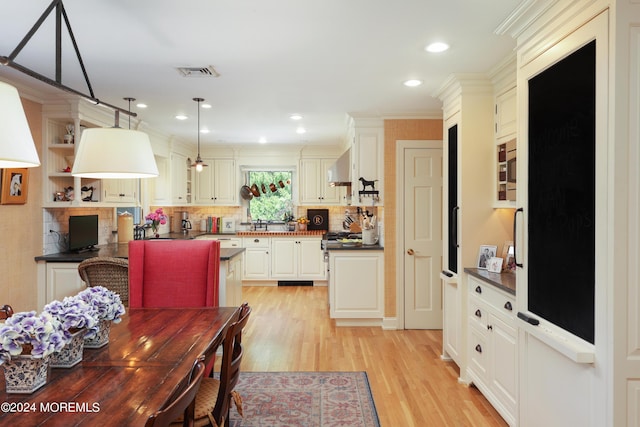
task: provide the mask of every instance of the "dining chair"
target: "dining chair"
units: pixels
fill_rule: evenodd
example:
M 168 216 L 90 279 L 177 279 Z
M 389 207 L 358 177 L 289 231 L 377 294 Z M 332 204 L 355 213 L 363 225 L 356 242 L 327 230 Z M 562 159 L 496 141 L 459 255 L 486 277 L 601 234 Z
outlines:
M 0 308 L 0 320 L 5 320 L 13 315 L 14 311 L 10 305 L 5 305 Z
M 119 295 L 123 304 L 127 306 L 129 302 L 129 276 L 128 269 L 129 263 L 127 259 L 111 257 L 94 257 L 82 261 L 78 266 L 78 272 L 81 278 L 88 287 L 101 286 L 106 288 Z
M 239 378 L 243 353 L 242 338 L 242 332 L 247 323 L 252 310 L 248 303 L 244 303 L 238 310 L 238 320 L 231 324 L 227 330 L 223 344 L 223 351 L 219 379 L 215 378 L 205 377 L 196 396 L 195 411 L 195 426 L 211 426 L 221 427 L 229 425 L 229 416 L 232 400 L 235 404 L 238 412 L 242 417 L 242 401 L 240 395 L 234 390 Z
M 201 384 L 204 374 L 204 362 L 201 356 L 196 360 L 192 369 L 183 382 L 184 388 L 176 398 L 172 399 L 162 408 L 148 418 L 145 427 L 163 427 L 171 425 L 173 421 L 181 417 L 183 427 L 194 426 L 195 396 Z
M 178 308 L 218 306 L 218 296 L 220 261 L 220 242 L 213 240 L 177 240 L 151 239 L 129 241 L 129 308 L 161 308 L 174 307 Z

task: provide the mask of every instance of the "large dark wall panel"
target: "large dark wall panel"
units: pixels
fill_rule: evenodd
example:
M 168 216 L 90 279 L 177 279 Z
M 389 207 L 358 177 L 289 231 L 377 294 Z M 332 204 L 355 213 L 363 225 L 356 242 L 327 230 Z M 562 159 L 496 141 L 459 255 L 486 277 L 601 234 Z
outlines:
M 528 310 L 593 344 L 594 341 L 595 243 L 595 69 L 596 53 L 593 41 L 529 80 L 528 179 Z

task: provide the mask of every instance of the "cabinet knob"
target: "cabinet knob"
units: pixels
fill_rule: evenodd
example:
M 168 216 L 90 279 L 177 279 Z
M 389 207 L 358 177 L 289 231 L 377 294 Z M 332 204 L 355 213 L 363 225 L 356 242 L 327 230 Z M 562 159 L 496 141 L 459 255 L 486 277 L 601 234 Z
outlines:
M 475 349 L 478 353 L 482 353 L 482 349 L 480 344 L 479 344 L 477 345 L 476 345 Z
M 511 311 L 512 311 L 513 308 L 511 302 L 509 301 L 507 301 L 504 306 L 505 309 Z
M 481 318 L 482 317 L 480 309 L 478 309 L 475 311 L 475 315 L 479 318 Z
M 492 331 L 492 325 L 487 325 L 487 330 Z
M 482 288 L 479 286 L 478 285 L 475 289 L 475 292 L 479 294 L 483 293 L 482 292 Z

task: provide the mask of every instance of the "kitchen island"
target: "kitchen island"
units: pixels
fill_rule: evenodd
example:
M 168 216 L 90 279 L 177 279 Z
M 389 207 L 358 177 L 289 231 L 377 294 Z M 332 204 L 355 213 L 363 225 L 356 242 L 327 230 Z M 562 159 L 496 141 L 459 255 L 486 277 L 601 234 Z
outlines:
M 74 295 L 86 287 L 79 275 L 77 270 L 79 263 L 86 259 L 97 257 L 112 257 L 128 259 L 128 244 L 119 244 L 116 243 L 96 246 L 96 250 L 79 253 L 65 252 L 36 256 L 37 268 L 37 304 L 40 311 L 45 304 L 53 300 L 60 300 L 66 296 Z M 237 306 L 241 304 L 242 294 L 242 254 L 245 248 L 220 248 L 219 306 Z M 165 240 L 171 240 L 170 236 L 166 239 L 158 239 L 160 244 Z

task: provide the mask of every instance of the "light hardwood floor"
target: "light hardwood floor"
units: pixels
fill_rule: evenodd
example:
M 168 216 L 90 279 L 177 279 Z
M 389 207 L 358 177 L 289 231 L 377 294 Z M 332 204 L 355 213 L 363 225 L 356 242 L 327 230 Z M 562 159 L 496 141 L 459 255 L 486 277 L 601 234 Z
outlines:
M 366 371 L 368 376 L 382 427 L 401 426 L 456 426 L 507 426 L 504 421 L 475 387 L 468 387 L 457 382 L 459 372 L 455 363 L 441 361 L 442 335 L 441 330 L 413 330 L 385 331 L 378 327 L 337 327 L 329 317 L 327 287 L 254 287 L 243 287 L 243 300 L 249 302 L 253 309 L 248 325 L 243 334 L 245 349 L 241 370 L 249 371 Z

